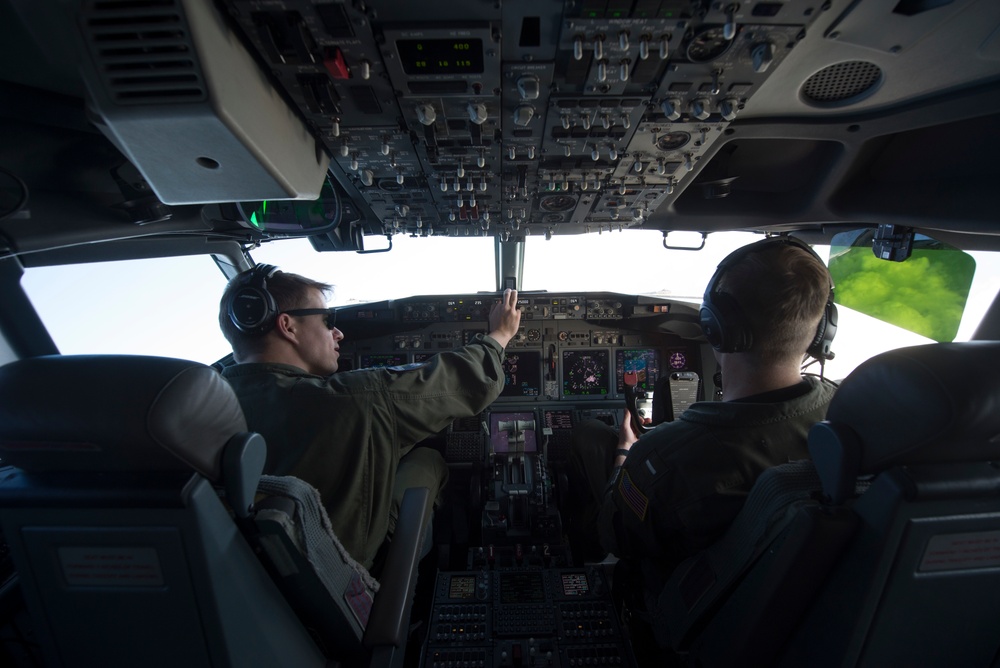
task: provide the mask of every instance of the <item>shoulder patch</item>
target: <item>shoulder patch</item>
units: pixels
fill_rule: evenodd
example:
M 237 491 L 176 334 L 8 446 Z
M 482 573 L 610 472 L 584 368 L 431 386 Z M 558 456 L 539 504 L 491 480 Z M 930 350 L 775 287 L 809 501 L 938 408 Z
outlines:
M 648 509 L 649 503 L 647 496 L 634 484 L 627 470 L 623 469 L 619 482 L 618 489 L 626 505 L 633 511 L 640 521 L 644 521 Z

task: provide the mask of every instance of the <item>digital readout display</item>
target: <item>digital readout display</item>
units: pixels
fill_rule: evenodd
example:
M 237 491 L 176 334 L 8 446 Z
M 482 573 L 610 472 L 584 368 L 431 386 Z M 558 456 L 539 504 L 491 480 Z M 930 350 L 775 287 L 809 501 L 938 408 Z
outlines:
M 371 354 L 361 356 L 362 368 L 401 366 L 407 364 L 407 359 L 405 354 Z
M 659 376 L 660 357 L 658 351 L 654 349 L 618 349 L 616 353 L 616 369 L 617 391 L 622 394 L 625 388 L 624 373 L 635 373 L 637 378 L 636 390 L 651 391 Z
M 483 44 L 481 39 L 406 39 L 395 42 L 405 73 L 413 75 L 446 75 L 481 74 L 484 70 Z

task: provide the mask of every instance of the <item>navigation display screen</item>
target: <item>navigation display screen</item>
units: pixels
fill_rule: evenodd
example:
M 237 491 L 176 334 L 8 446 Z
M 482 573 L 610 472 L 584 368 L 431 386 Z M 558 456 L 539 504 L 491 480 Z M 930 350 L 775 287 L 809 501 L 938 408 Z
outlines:
M 563 370 L 563 396 L 605 396 L 609 394 L 609 352 L 605 350 L 564 350 L 562 358 Z
M 505 384 L 500 396 L 507 397 L 538 397 L 541 393 L 541 353 L 536 351 L 508 351 L 503 366 L 505 377 Z
M 617 388 L 618 393 L 623 393 L 625 388 L 624 373 L 634 372 L 637 376 L 636 390 L 651 391 L 659 376 L 660 362 L 659 352 L 654 349 L 617 349 L 616 354 L 616 365 L 615 363 Z

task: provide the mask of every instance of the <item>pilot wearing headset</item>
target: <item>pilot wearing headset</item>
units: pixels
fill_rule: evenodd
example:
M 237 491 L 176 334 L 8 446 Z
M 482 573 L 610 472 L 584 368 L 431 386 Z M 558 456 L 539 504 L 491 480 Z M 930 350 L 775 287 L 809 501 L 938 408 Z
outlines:
M 226 288 L 220 304 L 220 327 L 232 347 L 237 364 L 222 371 L 236 392 L 251 430 L 262 434 L 267 442 L 266 474 L 298 476 L 318 489 L 338 538 L 355 559 L 371 569 L 380 547 L 394 528 L 403 491 L 409 487 L 428 487 L 435 498 L 447 480 L 447 468 L 438 451 L 414 445 L 445 428 L 455 418 L 475 415 L 485 409 L 501 393 L 505 378 L 502 366 L 505 346 L 518 330 L 520 319 L 516 291 L 507 290 L 489 315 L 490 332 L 458 350 L 439 353 L 420 365 L 360 370 L 337 374 L 340 342 L 345 336 L 336 326 L 336 311 L 325 306 L 330 285 L 282 271 L 271 265 L 259 265 L 235 277 Z
M 700 313 L 701 325 L 722 370 L 722 401 L 696 402 L 675 421 L 666 423 L 636 438 L 627 413 L 619 434 L 603 424 L 576 433 L 569 474 L 592 481 L 576 493 L 591 497 L 590 534 L 596 521 L 602 550 L 639 565 L 635 586 L 649 598 L 659 593 L 670 574 L 681 561 L 718 540 L 735 517 L 758 476 L 768 468 L 794 460 L 808 458 L 807 431 L 812 424 L 823 419 L 836 387 L 814 376 L 802 376 L 801 365 L 807 352 L 822 362 L 833 357 L 830 348 L 837 322 L 832 280 L 823 262 L 807 245 L 791 238 L 772 238 L 739 249 L 723 260 L 707 287 Z

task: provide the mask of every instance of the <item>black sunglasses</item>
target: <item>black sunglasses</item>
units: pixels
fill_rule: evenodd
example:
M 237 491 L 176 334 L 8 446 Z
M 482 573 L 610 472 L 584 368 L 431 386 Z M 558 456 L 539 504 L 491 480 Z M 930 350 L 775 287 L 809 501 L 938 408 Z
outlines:
M 332 330 L 336 328 L 337 312 L 333 307 L 321 309 L 316 308 L 308 309 L 298 309 L 283 311 L 282 313 L 293 316 L 320 315 L 325 315 L 325 323 L 328 329 Z

